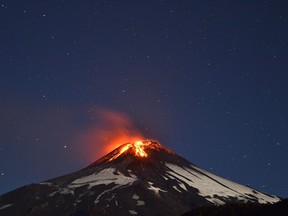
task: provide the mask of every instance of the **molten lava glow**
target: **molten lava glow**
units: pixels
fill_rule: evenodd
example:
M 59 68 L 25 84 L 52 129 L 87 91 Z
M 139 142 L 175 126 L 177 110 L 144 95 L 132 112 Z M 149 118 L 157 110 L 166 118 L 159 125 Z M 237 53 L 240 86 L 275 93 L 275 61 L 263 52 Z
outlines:
M 114 112 L 105 110 L 101 110 L 100 114 L 102 118 L 102 127 L 97 130 L 95 134 L 97 137 L 102 139 L 105 147 L 103 148 L 104 154 L 106 154 L 110 152 L 124 143 L 133 143 L 144 138 L 143 137 L 142 135 L 137 129 L 130 118 L 126 115 L 122 113 L 118 112 Z
M 139 157 L 148 157 L 148 154 L 144 151 L 143 146 L 146 145 L 147 145 L 140 141 L 136 141 L 138 142 L 135 142 L 133 146 L 134 146 L 135 150 L 135 155 Z
M 148 155 L 145 151 L 144 149 L 146 145 L 147 146 L 151 144 L 151 142 L 149 141 L 143 141 L 145 142 L 140 141 L 136 141 L 136 142 L 132 144 L 130 143 L 127 144 L 122 147 L 118 153 L 108 160 L 111 161 L 117 158 L 122 155 L 122 154 L 130 149 L 132 149 L 135 156 L 140 157 L 148 157 Z

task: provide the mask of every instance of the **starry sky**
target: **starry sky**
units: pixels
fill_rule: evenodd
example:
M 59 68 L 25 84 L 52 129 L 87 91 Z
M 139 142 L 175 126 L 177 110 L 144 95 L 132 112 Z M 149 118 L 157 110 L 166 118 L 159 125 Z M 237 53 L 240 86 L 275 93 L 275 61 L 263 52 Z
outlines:
M 23 185 L 42 181 L 84 168 L 100 156 L 95 151 L 97 143 L 85 143 L 83 137 L 97 124 L 103 123 L 93 111 L 98 109 L 125 115 L 145 137 L 155 139 L 198 166 L 221 176 L 268 193 L 288 198 L 288 84 L 288 25 L 287 0 L 223 1 L 197 0 L 190 1 L 152 0 L 138 1 L 54 0 L 40 1 L 0 0 L 0 66 L 0 195 Z

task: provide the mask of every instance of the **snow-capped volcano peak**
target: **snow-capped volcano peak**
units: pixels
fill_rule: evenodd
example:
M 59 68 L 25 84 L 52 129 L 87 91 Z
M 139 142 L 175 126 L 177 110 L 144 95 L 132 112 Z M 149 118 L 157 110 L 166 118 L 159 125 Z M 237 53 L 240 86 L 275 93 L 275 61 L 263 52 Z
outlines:
M 0 197 L 0 211 L 1 215 L 26 215 L 22 212 L 29 212 L 29 209 L 37 215 L 73 215 L 80 211 L 88 215 L 172 215 L 179 215 L 197 206 L 212 205 L 220 205 L 233 202 L 244 203 L 248 202 L 265 203 L 273 203 L 281 200 L 277 197 L 268 195 L 250 188 L 225 179 L 199 168 L 157 142 L 150 140 L 144 140 L 131 143 L 127 143 L 122 145 L 89 166 L 77 172 L 43 182 L 43 183 L 31 185 L 11 192 Z

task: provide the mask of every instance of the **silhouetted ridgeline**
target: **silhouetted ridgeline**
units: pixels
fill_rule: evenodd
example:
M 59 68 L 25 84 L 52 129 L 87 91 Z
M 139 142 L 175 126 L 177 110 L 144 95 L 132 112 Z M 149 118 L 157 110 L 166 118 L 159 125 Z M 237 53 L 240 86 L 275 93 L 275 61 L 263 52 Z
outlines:
M 265 204 L 267 205 L 261 204 L 250 203 L 248 204 L 229 204 L 221 206 L 213 206 L 201 207 L 190 211 L 182 215 L 183 216 L 260 216 L 264 215 L 283 216 L 287 216 L 288 214 L 288 199 L 286 199 L 274 204 Z

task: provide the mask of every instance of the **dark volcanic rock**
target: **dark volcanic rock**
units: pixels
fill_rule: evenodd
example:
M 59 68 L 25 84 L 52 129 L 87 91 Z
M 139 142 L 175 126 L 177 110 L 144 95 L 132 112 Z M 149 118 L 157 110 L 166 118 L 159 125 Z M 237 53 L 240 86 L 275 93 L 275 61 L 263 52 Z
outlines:
M 256 216 L 268 215 L 283 216 L 287 216 L 288 214 L 288 200 L 287 199 L 281 201 L 274 204 L 261 204 L 257 203 L 239 204 L 228 204 L 220 206 L 205 206 L 194 209 L 182 215 L 183 216 L 238 216 Z

